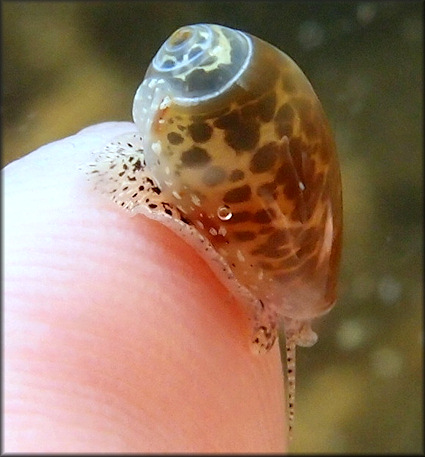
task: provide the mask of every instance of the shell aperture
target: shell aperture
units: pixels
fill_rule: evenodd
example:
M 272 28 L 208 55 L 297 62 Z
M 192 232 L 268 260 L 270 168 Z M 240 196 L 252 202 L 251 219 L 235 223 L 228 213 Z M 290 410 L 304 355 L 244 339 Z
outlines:
M 321 105 L 306 77 L 292 59 L 273 46 L 248 34 L 217 25 L 198 24 L 183 27 L 172 34 L 155 55 L 135 96 L 132 115 L 140 134 L 120 139 L 100 151 L 93 167 L 92 179 L 99 189 L 133 214 L 141 212 L 167 224 L 196 246 L 203 246 L 201 252 L 221 278 L 242 301 L 254 304 L 256 332 L 263 331 L 257 342 L 270 349 L 279 320 L 284 322 L 286 336 L 299 345 L 313 345 L 317 338 L 309 322 L 330 310 L 335 303 L 342 234 L 342 206 L 340 172 L 333 137 Z

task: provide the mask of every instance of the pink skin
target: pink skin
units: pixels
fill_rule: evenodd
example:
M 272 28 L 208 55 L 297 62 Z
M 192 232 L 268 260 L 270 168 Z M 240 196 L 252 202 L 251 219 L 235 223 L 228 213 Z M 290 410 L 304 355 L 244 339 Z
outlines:
M 249 350 L 250 328 L 244 312 L 198 254 L 169 229 L 143 216 L 130 217 L 106 198 L 92 191 L 78 167 L 90 161 L 90 150 L 100 147 L 118 135 L 136 129 L 131 123 L 105 123 L 87 128 L 76 135 L 48 145 L 9 165 L 3 171 L 4 195 L 4 452 L 258 452 L 283 452 L 287 450 L 287 429 L 281 360 L 278 344 L 267 355 L 255 356 Z

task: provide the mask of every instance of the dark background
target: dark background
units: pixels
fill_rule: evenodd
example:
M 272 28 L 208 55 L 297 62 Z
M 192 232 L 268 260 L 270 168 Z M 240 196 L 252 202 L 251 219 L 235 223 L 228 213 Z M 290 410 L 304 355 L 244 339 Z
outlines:
M 320 337 L 316 347 L 298 350 L 298 382 L 296 422 L 292 448 L 294 452 L 353 453 L 417 453 L 423 450 L 422 369 L 422 300 L 423 296 L 422 261 L 423 237 L 422 227 L 423 59 L 423 2 L 390 2 L 184 1 L 94 2 L 2 2 L 2 127 L 3 165 L 46 143 L 75 133 L 86 126 L 103 121 L 130 120 L 133 96 L 153 55 L 165 39 L 179 26 L 199 22 L 212 22 L 247 31 L 275 45 L 291 56 L 306 73 L 323 104 L 335 133 L 342 168 L 345 224 L 343 261 L 338 305 L 316 327 Z

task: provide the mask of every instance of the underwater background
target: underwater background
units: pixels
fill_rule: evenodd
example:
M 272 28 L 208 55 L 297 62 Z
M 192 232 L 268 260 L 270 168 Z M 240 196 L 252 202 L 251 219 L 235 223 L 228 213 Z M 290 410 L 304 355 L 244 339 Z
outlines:
M 71 135 L 89 125 L 106 121 L 130 121 L 133 96 L 153 55 L 168 36 L 180 26 L 201 22 L 216 23 L 246 31 L 275 45 L 295 60 L 310 80 L 324 107 L 335 135 L 341 166 L 344 197 L 344 245 L 337 307 L 315 325 L 320 340 L 314 347 L 298 349 L 296 421 L 291 451 L 297 453 L 418 453 L 423 452 L 423 116 L 423 1 L 378 2 L 298 1 L 163 1 L 2 2 L 2 166 L 46 143 Z

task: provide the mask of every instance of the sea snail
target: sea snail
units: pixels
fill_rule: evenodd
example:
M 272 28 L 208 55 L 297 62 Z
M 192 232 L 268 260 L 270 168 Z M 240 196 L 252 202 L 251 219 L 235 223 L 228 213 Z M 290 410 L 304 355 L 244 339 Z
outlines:
M 311 321 L 329 311 L 335 303 L 342 234 L 342 206 L 340 172 L 333 138 L 321 105 L 305 75 L 287 55 L 271 45 L 246 33 L 218 25 L 199 24 L 181 27 L 167 39 L 153 59 L 134 98 L 133 118 L 139 132 L 122 136 L 98 151 L 88 173 L 95 187 L 133 214 L 141 213 L 167 224 L 201 252 L 219 277 L 252 311 L 254 348 L 260 353 L 271 348 L 276 337 L 278 324 L 283 321 L 287 343 L 289 373 L 293 372 L 295 344 L 307 346 L 314 344 L 318 338 L 310 326 Z

